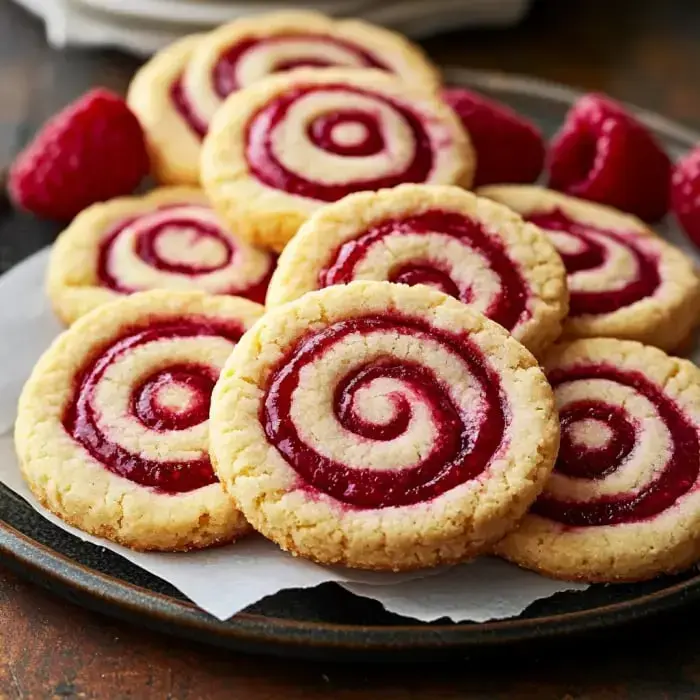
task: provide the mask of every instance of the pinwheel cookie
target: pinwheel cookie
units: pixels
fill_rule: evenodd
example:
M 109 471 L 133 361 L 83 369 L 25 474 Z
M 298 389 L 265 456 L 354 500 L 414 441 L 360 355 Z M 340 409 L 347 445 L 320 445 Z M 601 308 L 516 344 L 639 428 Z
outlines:
M 433 93 L 383 72 L 334 69 L 300 69 L 285 75 L 268 78 L 229 97 L 216 115 L 204 144 L 202 156 L 202 182 L 212 202 L 229 223 L 254 243 L 281 250 L 303 222 L 322 204 L 332 202 L 356 191 L 393 187 L 406 182 L 470 186 L 475 162 L 469 139 L 452 110 Z
M 700 370 L 690 362 L 667 356 L 661 350 L 630 341 L 610 339 L 581 339 L 554 349 L 544 364 L 554 390 L 561 417 L 561 447 L 557 464 L 544 492 L 516 530 L 499 543 L 497 551 L 519 565 L 556 577 L 592 581 L 641 580 L 688 567 L 700 556 Z
M 283 252 L 268 289 L 267 304 L 273 306 L 295 299 L 307 292 L 334 284 L 345 284 L 358 279 L 429 285 L 474 307 L 505 328 L 537 355 L 559 336 L 569 306 L 565 269 L 553 246 L 538 228 L 525 222 L 508 208 L 455 187 L 423 185 L 403 185 L 389 190 L 358 193 L 321 208 L 303 225 Z
M 208 417 L 211 391 L 222 367 L 238 339 L 261 314 L 262 306 L 236 297 L 209 296 L 198 292 L 150 291 L 118 300 L 83 317 L 54 342 L 37 364 L 21 395 L 16 426 L 16 447 L 22 473 L 34 495 L 45 507 L 75 527 L 139 550 L 186 550 L 231 541 L 248 530 L 245 520 L 225 494 L 212 469 L 208 453 Z
M 495 186 L 480 189 L 479 193 L 507 205 L 547 232 L 562 258 L 567 270 L 570 295 L 570 316 L 565 325 L 564 334 L 574 337 L 613 337 L 635 340 L 675 352 L 689 337 L 699 318 L 700 284 L 691 260 L 680 251 L 654 234 L 638 219 L 609 208 L 536 187 L 524 186 Z
M 59 237 L 52 251 L 48 276 L 48 292 L 58 316 L 68 324 L 94 308 L 125 294 L 157 288 L 202 290 L 214 294 L 233 294 L 262 302 L 275 261 L 270 253 L 255 248 L 227 231 L 220 219 L 209 206 L 201 190 L 183 187 L 159 188 L 144 197 L 121 198 L 92 206 L 80 214 Z
M 307 11 L 292 11 L 266 14 L 236 20 L 208 34 L 188 37 L 161 51 L 137 73 L 130 87 L 128 101 L 144 125 L 151 147 L 156 176 L 165 183 L 197 184 L 199 176 L 199 149 L 211 119 L 226 96 L 269 75 L 301 67 L 323 67 L 374 68 L 392 73 L 412 84 L 421 84 L 433 90 L 439 85 L 439 74 L 420 49 L 399 34 L 358 20 L 334 20 L 319 13 Z
M 227 363 L 212 397 L 211 428 L 212 460 L 220 480 L 254 527 L 288 551 L 322 563 L 372 569 L 412 569 L 460 561 L 484 551 L 521 517 L 542 488 L 556 457 L 559 428 L 551 390 L 533 356 L 501 327 L 454 299 L 426 287 L 360 281 L 316 291 L 268 312 L 241 340 Z

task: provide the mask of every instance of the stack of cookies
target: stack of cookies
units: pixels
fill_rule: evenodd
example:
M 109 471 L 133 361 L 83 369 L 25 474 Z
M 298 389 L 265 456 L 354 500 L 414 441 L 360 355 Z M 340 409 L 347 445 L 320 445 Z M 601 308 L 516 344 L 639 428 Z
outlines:
M 41 504 L 76 527 L 136 549 L 181 551 L 227 543 L 255 530 L 291 553 L 325 564 L 394 571 L 448 565 L 491 552 L 549 576 L 588 581 L 640 580 L 687 567 L 700 558 L 700 369 L 667 353 L 682 353 L 699 319 L 700 283 L 691 260 L 630 214 L 529 184 L 474 186 L 478 163 L 473 134 L 440 92 L 440 75 L 415 45 L 383 28 L 299 12 L 236 21 L 206 35 L 191 36 L 155 56 L 135 77 L 127 100 L 144 127 L 159 188 L 144 196 L 115 199 L 87 208 L 64 230 L 53 249 L 46 287 L 57 314 L 69 327 L 42 357 L 21 394 L 15 440 L 23 474 Z

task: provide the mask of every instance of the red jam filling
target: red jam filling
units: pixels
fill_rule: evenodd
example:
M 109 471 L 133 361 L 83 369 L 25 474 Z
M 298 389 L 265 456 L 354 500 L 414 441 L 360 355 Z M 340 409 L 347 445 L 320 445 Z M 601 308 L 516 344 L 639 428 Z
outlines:
M 440 269 L 438 261 L 417 261 L 404 264 L 394 269 L 391 274 L 388 281 L 409 285 L 425 284 L 453 297 L 460 299 L 467 303 L 473 298 L 472 287 L 466 287 L 461 291 L 450 276 L 449 271 Z
M 250 51 L 258 49 L 267 45 L 272 47 L 292 41 L 312 42 L 316 47 L 340 48 L 353 55 L 357 62 L 358 67 L 367 67 L 388 70 L 386 66 L 373 55 L 350 42 L 328 36 L 303 33 L 289 33 L 263 38 L 252 37 L 238 42 L 222 53 L 213 70 L 212 77 L 214 90 L 222 99 L 242 87 L 238 74 L 240 63 Z M 331 58 L 325 59 L 314 53 L 306 57 L 301 55 L 292 59 L 281 60 L 273 66 L 270 72 L 281 72 L 295 68 L 308 67 L 329 67 L 337 65 Z
M 202 275 L 215 272 L 231 265 L 236 253 L 235 246 L 229 237 L 218 227 L 184 215 L 178 215 L 166 221 L 161 221 L 153 225 L 140 227 L 136 236 L 133 252 L 135 256 L 154 269 L 169 273 L 191 276 Z M 215 264 L 205 265 L 194 260 L 185 262 L 168 260 L 159 253 L 159 239 L 170 231 L 179 228 L 194 232 L 193 245 L 207 238 L 216 242 L 223 252 L 220 261 Z M 145 290 L 123 283 L 120 279 L 116 263 L 113 257 L 114 247 L 120 235 L 130 226 L 139 224 L 139 216 L 123 221 L 113 228 L 100 243 L 97 262 L 97 275 L 100 285 L 123 294 L 129 294 Z M 216 292 L 222 294 L 244 296 L 259 303 L 263 302 L 273 270 L 273 264 L 262 278 L 244 287 L 233 286 Z M 179 205 L 170 205 L 160 209 L 168 209 Z
M 372 246 L 397 233 L 430 235 L 437 233 L 455 238 L 476 251 L 487 260 L 490 267 L 500 280 L 500 288 L 484 314 L 510 331 L 529 314 L 527 307 L 528 288 L 516 265 L 497 238 L 488 234 L 479 223 L 460 214 L 438 210 L 433 210 L 414 216 L 386 220 L 373 226 L 339 247 L 326 267 L 320 272 L 319 281 L 321 287 L 348 283 L 355 279 L 356 269 L 365 257 Z M 394 270 L 389 277 L 389 281 L 410 284 L 429 284 L 466 303 L 473 299 L 473 291 L 470 285 L 460 287 L 439 264 L 428 260 L 418 260 L 413 263 L 406 263 Z
M 208 417 L 211 394 L 218 377 L 209 367 L 191 364 L 173 366 L 158 371 L 144 380 L 132 395 L 131 410 L 145 426 L 156 431 L 184 430 L 204 422 Z M 174 387 L 179 388 L 189 394 L 189 400 L 176 407 L 163 402 L 162 393 Z
M 332 67 L 335 65 L 332 61 L 319 58 L 304 58 L 284 60 L 277 62 L 273 67 L 272 72 L 284 72 L 299 68 L 315 68 Z
M 654 294 L 661 283 L 657 260 L 639 245 L 639 235 L 599 228 L 588 224 L 582 224 L 571 218 L 559 209 L 555 209 L 549 212 L 530 215 L 527 220 L 546 230 L 563 231 L 575 238 L 579 243 L 579 250 L 575 252 L 559 251 L 561 257 L 569 275 L 582 271 L 594 270 L 603 266 L 607 259 L 607 249 L 595 236 L 604 236 L 628 250 L 635 262 L 637 273 L 636 278 L 615 289 L 604 289 L 596 292 L 571 290 L 570 297 L 570 316 L 607 314 L 631 305 Z
M 76 379 L 73 399 L 66 409 L 63 419 L 64 429 L 109 471 L 138 484 L 168 494 L 188 492 L 213 483 L 217 481 L 206 450 L 197 458 L 186 461 L 155 460 L 129 451 L 104 432 L 100 424 L 99 407 L 95 405 L 95 392 L 109 367 L 135 348 L 155 341 L 208 336 L 223 337 L 235 343 L 244 331 L 234 324 L 217 323 L 203 319 L 184 319 L 154 323 L 143 329 L 131 329 L 88 362 Z M 196 364 L 178 364 L 163 368 L 141 382 L 131 393 L 130 412 L 150 430 L 158 432 L 186 429 L 207 420 L 210 396 L 218 373 L 211 368 Z M 176 407 L 170 406 L 162 401 L 162 392 L 173 385 L 187 393 L 189 398 L 185 405 Z
M 406 182 L 424 182 L 428 180 L 434 164 L 433 145 L 425 128 L 422 116 L 407 106 L 380 94 L 367 91 L 347 85 L 298 86 L 272 99 L 253 116 L 247 126 L 246 143 L 246 159 L 251 171 L 260 182 L 272 188 L 310 199 L 331 202 L 357 191 L 390 188 Z M 384 176 L 348 182 L 343 184 L 325 184 L 308 180 L 298 174 L 291 172 L 277 159 L 272 146 L 274 129 L 286 118 L 287 113 L 296 101 L 314 93 L 335 93 L 363 96 L 369 96 L 379 103 L 390 106 L 404 121 L 412 134 L 413 158 L 404 170 Z M 378 144 L 380 139 L 383 151 L 384 143 L 379 115 L 362 111 L 362 126 L 366 129 L 367 137 L 358 144 L 352 144 L 353 156 L 371 156 L 377 153 Z M 314 129 L 320 132 L 316 145 L 336 154 L 344 147 L 329 135 L 326 140 L 322 138 L 327 128 L 324 124 L 329 123 L 339 113 L 341 119 L 347 118 L 347 110 L 333 110 L 316 118 L 320 126 L 311 126 L 313 136 Z M 352 121 L 359 122 L 359 110 L 352 110 Z
M 314 120 L 309 127 L 309 137 L 313 143 L 322 149 L 343 156 L 364 156 L 376 154 L 384 148 L 384 140 L 376 120 L 373 116 L 357 110 L 339 110 L 339 111 L 322 115 Z M 348 124 L 359 127 L 363 134 L 362 138 L 349 144 L 337 139 L 338 128 Z
M 557 465 L 557 471 L 568 476 L 589 479 L 602 478 L 616 471 L 635 446 L 637 426 L 630 421 L 622 408 L 599 401 L 580 401 L 569 405 L 560 413 L 560 418 L 562 433 Z M 606 427 L 611 436 L 602 446 L 594 448 L 581 446 L 572 439 L 571 427 L 584 420 L 598 421 Z
M 171 100 L 175 108 L 194 133 L 201 139 L 205 136 L 208 130 L 208 126 L 197 114 L 194 108 L 186 94 L 183 86 L 182 77 L 172 83 L 170 91 Z
M 268 439 L 294 469 L 310 490 L 321 492 L 350 507 L 371 509 L 415 504 L 432 499 L 478 476 L 488 468 L 494 455 L 501 448 L 509 419 L 507 401 L 501 389 L 500 381 L 479 350 L 467 338 L 438 330 L 420 320 L 395 316 L 369 316 L 340 321 L 318 332 L 309 333 L 297 343 L 270 376 L 261 410 L 260 419 Z M 388 395 L 394 409 L 389 420 L 378 424 L 368 422 L 355 411 L 357 393 L 378 378 L 396 378 L 419 401 L 428 407 L 438 431 L 432 449 L 415 464 L 402 470 L 380 471 L 340 463 L 320 454 L 304 442 L 291 415 L 293 396 L 304 368 L 351 334 L 364 335 L 376 332 L 384 332 L 417 340 L 436 340 L 468 366 L 483 395 L 483 408 L 478 415 L 464 415 L 440 380 L 429 368 L 410 362 L 389 357 L 372 362 L 349 373 L 340 380 L 335 391 L 333 410 L 340 424 L 360 440 L 373 441 L 393 440 L 404 433 L 412 417 L 411 405 L 401 391 Z
M 548 379 L 554 388 L 566 383 L 589 379 L 604 379 L 630 387 L 649 401 L 655 408 L 659 417 L 670 433 L 670 451 L 663 469 L 654 480 L 635 493 L 601 496 L 595 500 L 583 502 L 560 501 L 546 494 L 538 499 L 532 509 L 534 513 L 569 526 L 601 526 L 635 522 L 651 518 L 666 510 L 691 489 L 697 481 L 700 470 L 700 449 L 696 427 L 690 421 L 674 401 L 664 394 L 663 389 L 639 372 L 621 370 L 611 366 L 581 366 L 551 372 Z M 631 421 L 622 408 L 608 404 L 603 400 L 586 400 L 566 406 L 561 414 L 563 431 L 561 448 L 555 470 L 564 474 L 584 479 L 599 479 L 613 473 L 622 466 L 634 447 L 638 431 L 642 429 Z M 601 448 L 592 449 L 571 440 L 569 429 L 574 423 L 587 418 L 599 421 L 606 425 L 610 436 Z

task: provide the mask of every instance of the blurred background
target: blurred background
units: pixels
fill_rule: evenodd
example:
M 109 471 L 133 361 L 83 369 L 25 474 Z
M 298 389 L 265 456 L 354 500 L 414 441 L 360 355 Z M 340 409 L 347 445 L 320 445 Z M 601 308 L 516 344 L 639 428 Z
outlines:
M 186 34 L 205 30 L 239 17 L 268 12 L 303 7 L 335 16 L 354 16 L 389 27 L 415 38 L 425 37 L 450 29 L 471 27 L 506 26 L 518 23 L 527 13 L 534 0 L 385 0 L 378 2 L 363 0 L 308 0 L 302 3 L 291 0 L 14 0 L 45 20 L 48 39 L 54 46 L 111 44 L 139 54 L 148 54 Z

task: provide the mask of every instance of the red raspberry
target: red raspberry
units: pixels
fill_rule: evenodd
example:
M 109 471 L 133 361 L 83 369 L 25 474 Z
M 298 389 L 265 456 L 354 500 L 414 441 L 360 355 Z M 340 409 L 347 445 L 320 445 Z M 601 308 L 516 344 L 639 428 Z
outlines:
M 602 95 L 590 94 L 580 98 L 569 111 L 563 126 L 552 141 L 549 161 L 550 187 L 578 197 L 610 205 L 649 221 L 660 219 L 668 211 L 671 162 L 649 131 L 620 105 Z
M 528 183 L 536 180 L 543 168 L 545 156 L 545 146 L 540 132 L 535 126 L 507 107 L 471 91 L 460 88 L 451 88 L 443 90 L 443 97 L 458 115 L 469 134 L 477 156 L 477 165 L 474 187 L 497 183 Z
M 10 170 L 9 191 L 14 203 L 46 219 L 69 220 L 87 206 L 96 202 L 132 192 L 150 168 L 142 128 L 122 98 L 104 89 L 94 89 L 49 120 L 26 148 L 17 157 Z
M 700 145 L 677 162 L 673 171 L 671 189 L 671 202 L 674 213 L 690 239 L 700 248 Z

